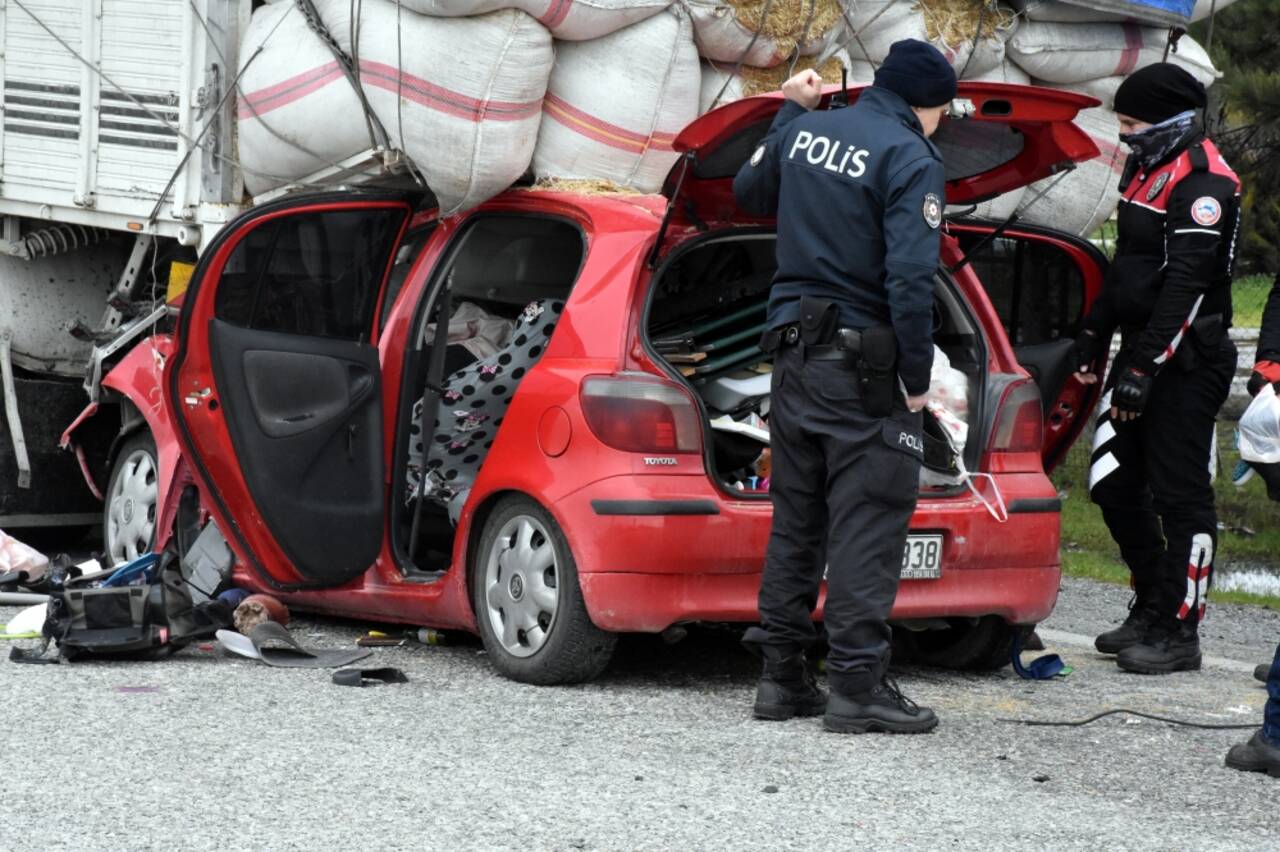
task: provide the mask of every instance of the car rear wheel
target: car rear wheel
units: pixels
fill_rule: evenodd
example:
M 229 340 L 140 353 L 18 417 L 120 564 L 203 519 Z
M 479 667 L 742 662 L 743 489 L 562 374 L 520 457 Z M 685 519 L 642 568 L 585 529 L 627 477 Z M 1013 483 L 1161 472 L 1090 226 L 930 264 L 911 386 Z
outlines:
M 543 685 L 583 682 L 598 676 L 610 661 L 617 637 L 596 627 L 589 618 L 578 583 L 576 567 L 566 539 L 549 512 L 527 496 L 513 496 L 501 501 L 487 519 L 471 567 L 473 605 L 482 641 L 493 664 L 503 675 L 518 681 Z
M 1010 664 L 1014 628 L 997 616 L 986 616 L 973 621 L 956 619 L 949 628 L 916 632 L 895 631 L 905 656 L 919 663 L 940 668 L 973 671 L 994 671 Z
M 143 431 L 129 438 L 122 446 L 113 465 L 104 506 L 103 539 L 105 559 L 111 565 L 124 563 L 151 551 L 154 546 L 157 514 L 159 466 L 156 445 L 149 431 Z

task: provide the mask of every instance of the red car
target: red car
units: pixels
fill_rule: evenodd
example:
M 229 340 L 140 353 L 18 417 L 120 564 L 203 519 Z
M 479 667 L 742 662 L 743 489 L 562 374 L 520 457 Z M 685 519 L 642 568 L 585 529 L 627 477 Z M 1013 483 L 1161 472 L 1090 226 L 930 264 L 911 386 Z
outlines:
M 682 153 L 660 197 L 515 188 L 467 213 L 439 220 L 428 199 L 369 189 L 291 196 L 250 211 L 225 228 L 202 256 L 174 330 L 133 349 L 103 382 L 124 423 L 106 484 L 107 547 L 118 560 L 167 542 L 184 496 L 205 506 L 234 550 L 238 585 L 275 594 L 294 607 L 334 615 L 478 632 L 497 670 L 535 684 L 583 681 L 601 673 L 621 632 L 658 632 L 689 621 L 752 622 L 771 517 L 759 444 L 741 424 L 767 411 L 768 361 L 756 346 L 774 265 L 773 228 L 737 208 L 729 185 L 782 103 L 777 95 L 742 100 L 697 119 L 676 140 Z M 998 490 L 1008 514 L 1000 521 L 965 487 L 925 488 L 912 523 L 893 620 L 917 656 L 964 667 L 1006 662 L 1011 625 L 1033 625 L 1052 612 L 1059 584 L 1059 499 L 1045 472 L 1077 437 L 1097 392 L 1074 379 L 1067 354 L 1083 313 L 1100 286 L 1104 260 L 1090 244 L 1049 230 L 959 220 L 947 226 L 937 278 L 935 342 L 968 382 L 968 469 L 991 473 L 977 488 L 993 506 Z M 948 168 L 947 202 L 964 205 L 1039 179 L 1097 154 L 1072 119 L 1092 99 L 1028 87 L 962 82 L 967 116 L 946 122 L 936 138 Z M 72 446 L 92 407 L 67 432 Z

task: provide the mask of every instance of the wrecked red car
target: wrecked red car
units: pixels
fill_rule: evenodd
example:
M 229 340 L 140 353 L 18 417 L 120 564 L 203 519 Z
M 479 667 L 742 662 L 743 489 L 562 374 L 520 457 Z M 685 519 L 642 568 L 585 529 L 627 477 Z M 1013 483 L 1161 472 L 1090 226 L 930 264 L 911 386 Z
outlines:
M 675 141 L 682 153 L 660 197 L 515 188 L 466 213 L 439 220 L 427 199 L 397 191 L 369 189 L 289 196 L 249 211 L 223 230 L 199 262 L 174 330 L 132 350 L 105 379 L 103 401 L 73 426 L 119 406 L 122 426 L 108 471 L 90 472 L 106 495 L 107 546 L 115 560 L 166 544 L 183 493 L 205 506 L 235 552 L 237 585 L 275 594 L 297 610 L 478 632 L 496 669 L 509 677 L 538 684 L 582 681 L 601 673 L 621 632 L 658 632 L 686 622 L 753 622 L 771 514 L 766 478 L 768 359 L 757 347 L 774 263 L 773 228 L 737 209 L 729 184 L 782 103 L 777 95 L 740 100 L 694 121 Z M 1100 287 L 1105 261 L 1088 242 L 1048 230 L 960 219 L 947 223 L 936 281 L 935 343 L 967 387 L 966 467 L 992 476 L 965 486 L 921 487 L 893 618 L 903 642 L 924 660 L 984 668 L 1008 661 L 1009 625 L 1033 625 L 1051 613 L 1059 587 L 1059 498 L 1045 473 L 1077 437 L 1097 391 L 1075 379 L 1068 353 L 1083 314 Z M 1096 155 L 1096 147 L 1070 121 L 1094 100 L 1056 90 L 962 82 L 963 116 L 945 123 L 936 138 L 948 166 L 947 202 L 962 206 L 1040 179 Z

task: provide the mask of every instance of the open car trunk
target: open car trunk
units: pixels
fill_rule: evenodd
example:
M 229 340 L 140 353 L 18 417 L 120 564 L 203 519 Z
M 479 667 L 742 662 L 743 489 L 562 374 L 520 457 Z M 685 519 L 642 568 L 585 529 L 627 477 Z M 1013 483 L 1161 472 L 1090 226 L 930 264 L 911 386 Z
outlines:
M 702 409 L 707 470 L 720 487 L 747 496 L 767 497 L 769 472 L 768 429 L 772 359 L 757 346 L 764 329 L 769 288 L 775 271 L 775 234 L 767 228 L 726 232 L 694 240 L 675 250 L 656 273 L 651 285 L 643 329 L 647 345 L 656 361 L 693 391 Z M 945 385 L 949 408 L 969 423 L 974 437 L 965 447 L 965 463 L 971 470 L 978 467 L 980 410 L 985 391 L 987 359 L 982 335 L 949 276 L 938 273 L 934 297 L 935 391 Z M 922 490 L 951 490 L 922 478 Z

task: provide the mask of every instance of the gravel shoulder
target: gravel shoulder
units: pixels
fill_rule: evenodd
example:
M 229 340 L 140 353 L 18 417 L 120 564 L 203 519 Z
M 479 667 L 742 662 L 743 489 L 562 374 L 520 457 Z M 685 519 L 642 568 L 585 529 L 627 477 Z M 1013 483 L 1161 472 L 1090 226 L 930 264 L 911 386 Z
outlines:
M 671 647 L 652 637 L 627 637 L 613 666 L 597 683 L 572 688 L 535 688 L 496 677 L 477 643 L 380 649 L 363 665 L 395 665 L 409 674 L 409 684 L 358 690 L 333 686 L 328 672 L 281 670 L 195 647 L 163 662 L 22 666 L 0 661 L 0 687 L 10 722 L 0 733 L 6 792 L 0 839 L 2 850 L 421 848 L 619 849 L 718 848 L 849 849 L 884 844 L 899 848 L 1253 849 L 1275 844 L 1274 809 L 1280 781 L 1223 769 L 1224 752 L 1249 732 L 1199 731 L 1139 720 L 1108 719 L 1086 728 L 1027 728 L 1002 718 L 1078 718 L 1119 706 L 1219 722 L 1257 723 L 1266 693 L 1246 675 L 1220 667 L 1159 678 L 1124 674 L 1108 659 L 1074 645 L 1055 648 L 1076 670 L 1068 679 L 1030 684 L 1011 674 L 964 675 L 907 666 L 896 672 L 906 693 L 938 710 L 943 725 L 923 738 L 824 734 L 816 720 L 761 724 L 748 718 L 756 668 L 728 629 L 703 629 Z M 1280 637 L 1280 614 L 1247 607 L 1217 607 L 1206 634 L 1206 652 L 1250 665 L 1268 658 Z M 1125 590 L 1081 580 L 1067 580 L 1048 630 L 1091 636 L 1124 615 Z M 303 644 L 347 648 L 368 624 L 306 619 L 292 627 Z

